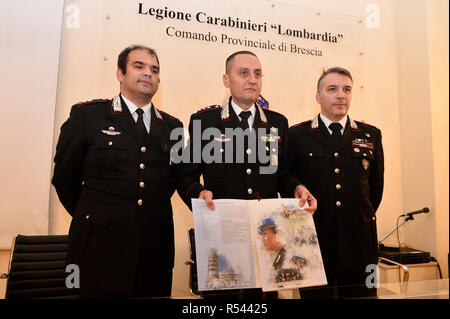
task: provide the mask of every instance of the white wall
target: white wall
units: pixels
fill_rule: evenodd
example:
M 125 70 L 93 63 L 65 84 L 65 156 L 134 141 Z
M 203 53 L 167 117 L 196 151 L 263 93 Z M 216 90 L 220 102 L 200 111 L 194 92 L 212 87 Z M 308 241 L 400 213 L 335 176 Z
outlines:
M 435 201 L 437 250 L 435 254 L 443 269 L 444 276 L 448 277 L 449 230 L 449 120 L 449 48 L 448 44 L 449 32 L 448 24 L 449 20 L 449 2 L 445 0 L 433 1 L 429 0 L 427 3 L 427 16 L 428 26 L 427 30 L 429 51 L 430 95 L 432 126 L 433 164 L 435 173 L 434 186 L 435 191 L 434 195 Z
M 415 220 L 409 222 L 400 230 L 404 234 L 402 241 L 410 247 L 427 251 L 439 260 L 444 275 L 448 277 L 448 217 L 449 213 L 448 198 L 449 175 L 448 170 L 448 104 L 448 2 L 441 0 L 400 0 L 397 7 L 398 39 L 399 106 L 401 131 L 403 207 L 405 212 L 419 209 L 426 206 L 430 208 L 430 213 L 415 216 Z
M 2 102 L 0 106 L 1 113 L 0 138 L 1 153 L 0 160 L 0 249 L 10 248 L 14 234 L 48 234 L 49 198 L 53 131 L 57 85 L 57 78 L 63 8 L 63 2 L 56 0 L 47 0 L 43 1 L 27 1 L 25 6 L 23 1 L 0 1 L 0 68 L 2 72 L 0 83 Z

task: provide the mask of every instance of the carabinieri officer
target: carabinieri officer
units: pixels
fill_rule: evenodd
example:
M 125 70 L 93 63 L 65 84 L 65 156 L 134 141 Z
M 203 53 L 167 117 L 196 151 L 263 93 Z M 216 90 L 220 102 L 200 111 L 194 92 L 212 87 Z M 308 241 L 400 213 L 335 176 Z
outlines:
M 290 197 L 300 198 L 300 207 L 309 202 L 308 212 L 316 211 L 317 203 L 306 187 L 299 182 L 292 172 L 286 156 L 288 131 L 288 121 L 283 115 L 263 108 L 256 102 L 260 95 L 262 84 L 262 66 L 254 53 L 247 51 L 239 51 L 229 56 L 226 61 L 226 72 L 223 76 L 223 84 L 230 89 L 231 96 L 224 105 L 208 107 L 192 114 L 189 125 L 191 160 L 182 170 L 184 176 L 180 182 L 181 186 L 178 191 L 183 200 L 190 206 L 192 197 L 204 199 L 210 208 L 215 209 L 213 199 L 252 199 L 275 198 L 283 191 Z M 240 293 L 239 297 L 260 298 L 267 296 L 259 289 Z M 204 140 L 198 141 L 195 136 L 205 136 L 208 129 L 217 133 Z M 199 177 L 203 175 L 204 185 L 200 184 Z M 195 154 L 201 154 L 200 160 L 196 161 Z M 197 132 L 199 126 L 201 131 Z
M 174 262 L 174 236 L 172 210 L 170 199 L 175 189 L 176 169 L 170 158 L 171 146 L 176 142 L 169 139 L 172 129 L 182 127 L 182 123 L 175 118 L 157 109 L 151 101 L 159 86 L 159 61 L 155 51 L 145 46 L 133 45 L 121 51 L 118 60 L 117 78 L 120 83 L 120 93 L 111 100 L 97 100 L 73 105 L 69 118 L 62 126 L 56 150 L 54 173 L 52 181 L 61 202 L 73 219 L 70 227 L 67 263 L 78 265 L 80 270 L 80 297 L 87 298 L 167 297 L 171 295 L 172 273 Z
M 364 296 L 374 294 L 374 290 L 366 289 L 365 280 L 368 274 L 364 271 L 369 264 L 377 264 L 377 244 L 376 213 L 382 198 L 384 179 L 384 157 L 380 130 L 373 126 L 353 120 L 347 115 L 351 100 L 353 81 L 350 72 L 342 68 L 332 68 L 323 72 L 318 82 L 316 98 L 321 107 L 321 113 L 312 120 L 295 125 L 289 129 L 289 157 L 296 171 L 297 178 L 307 185 L 318 201 L 318 211 L 313 215 L 329 287 L 310 289 L 300 289 L 301 298 L 340 298 Z

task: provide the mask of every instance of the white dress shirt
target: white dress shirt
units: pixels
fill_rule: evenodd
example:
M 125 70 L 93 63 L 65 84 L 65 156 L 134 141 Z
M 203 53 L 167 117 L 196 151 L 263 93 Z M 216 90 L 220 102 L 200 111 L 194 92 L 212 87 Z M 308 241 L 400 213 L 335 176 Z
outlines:
M 151 108 L 152 104 L 151 102 L 140 109 L 144 110 L 143 117 L 144 124 L 148 132 L 150 131 L 151 117 Z M 139 108 L 138 107 L 124 96 L 121 93 L 121 95 L 131 114 L 135 122 L 137 122 L 138 116 L 137 112 L 135 111 Z
M 256 108 L 254 103 L 248 110 L 245 110 L 243 109 L 235 103 L 233 102 L 235 101 L 231 100 L 231 104 L 233 108 L 233 109 L 238 116 L 240 121 L 243 119 L 238 115 L 243 111 L 250 111 L 251 113 L 251 114 L 248 118 L 248 122 L 250 130 L 250 131 L 252 130 L 252 126 L 253 124 L 256 111 Z
M 329 129 L 330 124 L 335 123 L 326 117 L 321 113 L 320 112 L 320 117 L 323 122 L 327 128 L 331 136 L 333 132 L 330 128 Z M 344 133 L 344 132 L 348 118 L 348 116 L 346 116 L 336 123 L 340 123 L 342 125 L 342 129 L 340 131 L 342 136 Z

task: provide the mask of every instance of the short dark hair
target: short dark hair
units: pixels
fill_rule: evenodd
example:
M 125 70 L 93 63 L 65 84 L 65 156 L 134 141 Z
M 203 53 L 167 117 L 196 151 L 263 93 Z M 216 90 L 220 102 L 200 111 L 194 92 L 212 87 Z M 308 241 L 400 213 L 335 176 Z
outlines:
M 237 51 L 229 56 L 226 60 L 225 66 L 226 74 L 228 74 L 229 68 L 230 65 L 235 56 L 242 54 L 247 54 L 252 55 L 258 59 L 258 57 L 253 52 L 249 51 Z
M 340 67 L 333 67 L 326 70 L 324 69 L 317 83 L 317 92 L 321 91 L 320 90 L 320 84 L 324 77 L 329 74 L 333 73 L 337 73 L 349 77 L 353 84 L 353 80 L 351 74 L 347 69 Z
M 129 53 L 135 50 L 143 50 L 147 51 L 150 55 L 153 55 L 156 59 L 159 67 L 159 60 L 157 54 L 155 50 L 149 47 L 142 45 L 138 45 L 134 44 L 127 47 L 119 54 L 117 64 L 118 67 L 125 76 L 126 72 L 126 65 L 128 61 L 128 59 Z

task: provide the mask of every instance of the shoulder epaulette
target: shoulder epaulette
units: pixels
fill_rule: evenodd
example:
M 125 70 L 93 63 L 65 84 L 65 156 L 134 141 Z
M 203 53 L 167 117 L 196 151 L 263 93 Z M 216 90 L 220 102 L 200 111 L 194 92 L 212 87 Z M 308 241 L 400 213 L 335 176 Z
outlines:
M 274 111 L 270 109 L 266 109 L 264 110 L 272 113 L 274 113 L 283 117 L 284 117 L 286 116 L 280 113 L 275 111 Z
M 95 100 L 84 101 L 76 103 L 76 105 L 82 106 L 85 105 L 96 103 L 105 103 L 111 101 L 108 99 L 93 99 Z
M 223 106 L 217 105 L 210 105 L 212 106 L 208 106 L 201 109 L 195 112 L 194 115 L 196 115 L 211 111 L 216 110 L 221 108 Z
M 359 124 L 364 126 L 368 126 L 377 130 L 379 130 L 376 126 L 360 121 L 356 121 L 355 119 L 355 122 Z
M 179 119 L 165 112 L 160 110 L 159 108 L 158 110 L 159 112 L 165 116 L 166 116 L 171 119 L 181 122 Z
M 302 125 L 311 123 L 312 120 L 309 120 L 302 122 L 294 125 L 290 127 L 293 128 L 298 127 Z

